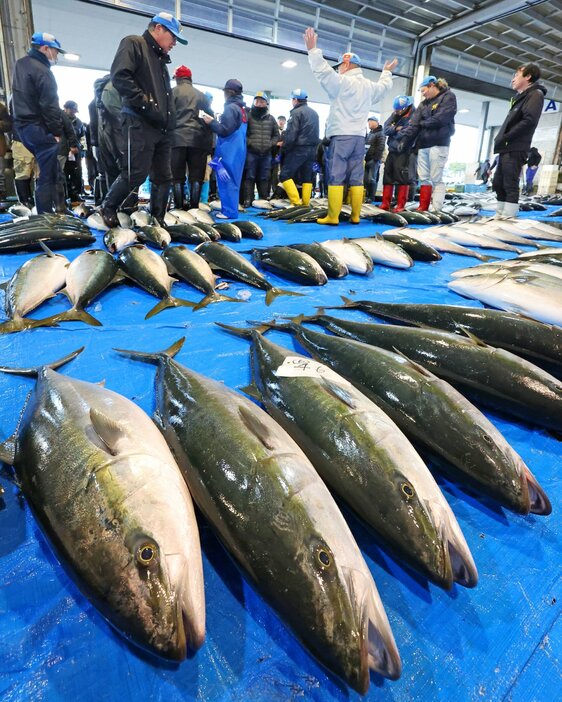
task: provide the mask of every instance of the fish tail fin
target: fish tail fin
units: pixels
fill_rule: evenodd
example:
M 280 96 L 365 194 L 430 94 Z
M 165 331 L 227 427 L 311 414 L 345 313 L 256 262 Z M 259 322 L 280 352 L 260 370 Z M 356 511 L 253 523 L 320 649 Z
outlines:
M 51 363 L 43 364 L 40 366 L 32 368 L 13 368 L 2 366 L 0 366 L 0 372 L 11 374 L 33 377 L 38 377 L 39 374 L 42 368 L 48 368 L 55 370 L 59 368 L 74 359 L 86 348 L 83 346 L 72 352 L 66 356 Z
M 479 254 L 475 254 L 475 257 L 479 260 L 484 261 L 486 262 L 495 260 L 499 260 L 499 257 L 490 255 Z
M 245 300 L 239 299 L 215 293 L 211 293 L 206 296 L 198 303 L 192 308 L 194 312 L 198 310 L 203 308 L 212 303 L 219 302 L 248 302 Z
M 248 323 L 253 325 L 246 328 L 242 327 L 237 327 L 217 322 L 214 323 L 221 328 L 237 336 L 245 338 L 251 338 L 253 333 L 263 333 L 271 328 L 276 328 L 275 320 L 269 323 L 255 322 L 249 321 Z
M 53 316 L 52 318 L 55 322 L 72 321 L 80 321 L 93 326 L 103 326 L 101 322 L 84 310 L 74 308 Z
M 172 297 L 171 296 L 163 299 L 156 305 L 145 315 L 145 319 L 148 319 L 160 313 L 165 309 L 172 307 L 184 306 L 191 307 L 195 307 L 196 303 L 178 298 Z
M 164 355 L 170 358 L 174 358 L 175 356 L 181 349 L 185 343 L 186 337 L 181 337 L 168 348 L 157 352 L 143 352 L 118 348 L 114 348 L 113 350 L 125 356 L 138 360 L 157 364 Z
M 281 295 L 294 296 L 306 296 L 302 293 L 294 292 L 279 288 L 273 287 L 267 290 L 266 297 L 266 305 L 269 306 L 273 301 L 277 297 Z
M 0 334 L 7 334 L 35 328 L 52 326 L 53 327 L 58 326 L 59 315 L 55 315 L 42 319 L 19 318 L 8 320 L 0 325 Z
M 284 319 L 288 320 L 293 324 L 298 326 L 306 322 L 314 322 L 323 315 L 324 311 L 324 307 L 319 307 L 321 308 L 316 308 L 319 310 L 317 314 L 312 315 L 308 315 L 300 314 L 296 316 L 286 315 L 281 315 L 279 319 Z M 275 325 L 275 320 L 270 324 L 279 327 L 279 325 Z
M 317 306 L 318 314 L 323 314 L 325 309 L 341 309 L 354 308 L 359 305 L 353 300 L 342 295 L 341 298 L 344 304 L 339 306 Z

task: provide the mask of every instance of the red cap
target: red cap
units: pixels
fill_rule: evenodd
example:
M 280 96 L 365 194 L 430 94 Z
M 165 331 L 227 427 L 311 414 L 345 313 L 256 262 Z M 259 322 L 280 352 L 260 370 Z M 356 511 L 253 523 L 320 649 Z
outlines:
M 181 65 L 175 70 L 173 78 L 186 78 L 191 79 L 192 77 L 192 73 L 191 69 L 183 65 Z

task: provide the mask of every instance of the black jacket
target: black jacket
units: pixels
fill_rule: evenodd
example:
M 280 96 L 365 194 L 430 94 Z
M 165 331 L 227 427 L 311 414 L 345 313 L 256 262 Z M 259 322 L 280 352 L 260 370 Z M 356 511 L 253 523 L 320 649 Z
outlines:
M 365 144 L 366 152 L 365 159 L 366 163 L 381 160 L 384 152 L 385 144 L 385 137 L 382 125 L 380 125 L 374 130 L 370 130 L 366 137 Z
M 287 151 L 294 147 L 301 146 L 317 146 L 319 139 L 319 118 L 317 112 L 309 107 L 307 103 L 303 102 L 293 107 L 283 135 L 283 150 Z
M 70 149 L 73 148 L 80 148 L 80 144 L 77 135 L 70 118 L 62 109 L 61 112 L 61 116 L 63 128 L 59 144 L 59 148 L 58 151 L 59 155 L 67 157 Z M 75 159 L 77 157 L 80 155 L 75 155 Z
M 408 111 L 402 114 L 401 111 L 394 111 L 386 121 L 384 125 L 383 132 L 387 139 L 387 147 L 389 152 L 395 153 L 400 151 L 399 146 L 404 135 L 406 135 L 406 128 L 409 124 L 414 113 L 414 108 L 410 107 Z M 415 142 L 410 142 L 410 148 L 414 147 Z
M 227 137 L 234 133 L 241 125 L 242 123 L 247 121 L 247 115 L 242 95 L 233 95 L 227 99 L 224 106 L 224 110 L 220 117 L 220 122 L 215 119 L 209 125 L 212 131 L 219 136 L 223 137 Z
M 191 80 L 187 78 L 180 78 L 172 91 L 176 116 L 176 125 L 173 132 L 172 147 L 192 147 L 207 150 L 210 154 L 213 143 L 213 135 L 210 129 L 198 116 L 201 109 L 214 118 L 207 96 L 202 92 L 194 87 Z
M 530 167 L 538 167 L 542 158 L 542 156 L 539 151 L 535 147 L 531 147 L 527 160 L 527 165 Z
M 49 62 L 45 55 L 32 47 L 27 56 L 16 61 L 13 74 L 12 91 L 12 111 L 16 128 L 28 124 L 41 124 L 50 133 L 55 136 L 62 136 L 62 121 L 56 82 L 50 68 Z
M 170 61 L 169 56 L 161 49 L 147 29 L 142 36 L 127 36 L 121 41 L 111 67 L 111 81 L 122 99 L 124 113 L 134 114 L 140 117 L 150 125 L 165 132 L 174 128 L 175 117 L 171 86 L 167 66 Z
M 534 82 L 525 91 L 512 98 L 510 109 L 494 141 L 494 153 L 519 152 L 529 152 L 533 136 L 542 112 L 545 95 L 547 91 L 543 85 Z
M 437 146 L 449 146 L 451 138 L 455 131 L 455 124 L 454 120 L 457 110 L 456 95 L 447 87 L 439 93 L 436 97 L 423 100 L 414 111 L 408 127 L 403 130 L 399 150 L 407 150 L 416 140 L 416 149 L 422 149 Z
M 247 146 L 247 150 L 260 155 L 271 154 L 273 148 L 280 139 L 280 132 L 276 119 L 266 110 L 262 113 L 259 108 L 252 107 L 248 112 L 248 124 L 246 140 Z

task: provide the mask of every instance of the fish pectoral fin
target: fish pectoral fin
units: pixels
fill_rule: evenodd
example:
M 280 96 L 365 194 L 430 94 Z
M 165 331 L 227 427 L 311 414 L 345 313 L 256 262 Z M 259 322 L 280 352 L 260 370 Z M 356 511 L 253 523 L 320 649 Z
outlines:
M 126 280 L 126 275 L 121 271 L 117 271 L 113 278 L 109 284 L 110 285 L 118 284 Z
M 242 421 L 252 434 L 254 434 L 258 439 L 267 449 L 272 450 L 275 448 L 269 428 L 253 413 L 247 408 L 241 405 L 238 409 Z
M 489 345 L 487 344 L 478 337 L 468 330 L 464 328 L 462 330 L 465 335 L 473 342 L 478 346 L 485 348 L 489 348 Z
M 240 388 L 241 391 L 256 401 L 261 402 L 262 398 L 258 388 L 256 384 L 252 382 L 251 384 Z
M 101 411 L 95 408 L 90 408 L 90 418 L 93 427 L 98 437 L 112 455 L 117 455 L 117 445 L 120 439 L 123 435 L 122 427 L 110 417 L 105 414 Z
M 10 280 L 10 279 L 0 284 L 0 289 L 5 290 L 6 290 L 9 284 Z
M 49 249 L 47 245 L 41 240 L 39 240 L 39 244 L 43 250 L 46 255 L 53 258 L 55 257 L 55 255 L 51 249 Z
M 393 347 L 393 351 L 400 356 L 406 360 L 410 365 L 410 366 L 423 375 L 429 378 L 433 378 L 437 377 L 433 374 L 426 368 L 411 359 L 405 354 L 395 347 Z
M 321 382 L 327 392 L 343 402 L 352 409 L 357 409 L 357 404 L 353 397 L 341 386 L 326 378 L 321 376 Z

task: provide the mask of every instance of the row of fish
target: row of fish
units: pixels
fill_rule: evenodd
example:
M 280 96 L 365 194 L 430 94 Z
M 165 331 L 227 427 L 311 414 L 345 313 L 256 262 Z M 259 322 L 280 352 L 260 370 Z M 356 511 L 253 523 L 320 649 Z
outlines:
M 95 242 L 95 238 L 88 227 L 76 217 L 66 215 L 42 214 L 0 225 L 0 253 L 22 250 L 36 250 L 41 248 L 41 242 L 52 248 L 64 248 L 84 246 L 89 245 Z

